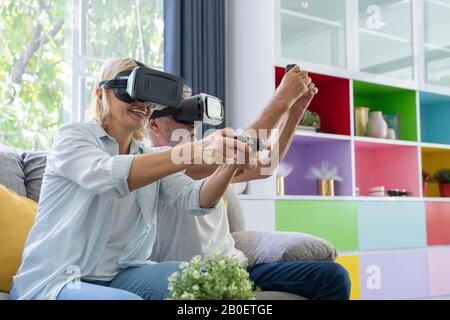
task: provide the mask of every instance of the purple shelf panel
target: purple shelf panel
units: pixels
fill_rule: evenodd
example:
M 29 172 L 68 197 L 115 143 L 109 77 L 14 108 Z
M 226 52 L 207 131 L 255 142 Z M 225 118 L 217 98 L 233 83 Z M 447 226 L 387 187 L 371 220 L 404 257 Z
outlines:
M 336 182 L 335 187 L 336 196 L 352 196 L 352 179 L 351 156 L 351 145 L 350 141 L 328 139 L 324 138 L 296 136 L 284 162 L 294 165 L 294 171 L 285 181 L 285 191 L 286 195 L 311 196 L 317 195 L 317 182 L 306 179 L 309 169 L 313 166 L 320 167 L 321 161 L 326 161 L 333 165 L 337 165 L 339 170 L 339 176 L 345 180 L 342 182 Z

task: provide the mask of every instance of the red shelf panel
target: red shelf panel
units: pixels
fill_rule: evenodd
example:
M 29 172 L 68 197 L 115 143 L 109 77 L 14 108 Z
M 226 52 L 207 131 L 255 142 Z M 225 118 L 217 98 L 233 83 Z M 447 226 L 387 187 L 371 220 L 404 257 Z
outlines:
M 321 117 L 322 127 L 319 132 L 343 135 L 351 135 L 350 110 L 350 81 L 346 79 L 312 73 L 309 74 L 313 81 L 319 89 L 319 93 L 314 99 L 309 109 L 310 111 L 318 113 Z M 276 86 L 278 87 L 284 76 L 285 72 L 285 68 L 276 67 L 275 73 L 276 75 Z

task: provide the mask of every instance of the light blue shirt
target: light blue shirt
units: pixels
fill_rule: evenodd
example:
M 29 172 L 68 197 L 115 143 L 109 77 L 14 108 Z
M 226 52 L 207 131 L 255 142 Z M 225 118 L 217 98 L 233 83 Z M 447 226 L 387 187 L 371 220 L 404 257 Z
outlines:
M 74 279 L 82 278 L 90 274 L 98 263 L 107 244 L 114 224 L 113 214 L 116 208 L 117 200 L 130 194 L 128 187 L 128 178 L 133 159 L 136 155 L 161 151 L 157 149 L 144 149 L 139 143 L 133 140 L 130 149 L 130 155 L 119 155 L 119 144 L 103 130 L 96 120 L 84 124 L 76 123 L 63 126 L 56 135 L 54 146 L 49 153 L 36 220 L 26 243 L 20 268 L 14 279 L 14 288 L 19 299 L 56 299 L 61 289 L 68 284 L 75 285 Z M 136 191 L 136 197 L 139 207 L 139 223 L 126 248 L 120 257 L 119 264 L 122 269 L 155 263 L 149 260 L 156 236 L 157 210 L 158 199 L 168 205 L 194 215 L 204 215 L 213 212 L 216 207 L 209 209 L 201 209 L 199 205 L 199 191 L 204 180 L 195 181 L 180 172 Z

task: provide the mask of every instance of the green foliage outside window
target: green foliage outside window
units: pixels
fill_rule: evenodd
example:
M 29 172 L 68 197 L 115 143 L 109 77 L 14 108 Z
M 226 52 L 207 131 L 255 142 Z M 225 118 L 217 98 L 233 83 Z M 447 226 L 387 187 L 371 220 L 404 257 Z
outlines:
M 71 87 L 72 65 L 71 48 L 72 22 L 81 23 L 75 19 L 70 19 L 70 12 L 77 12 L 71 5 L 77 1 L 55 0 L 0 0 L 0 132 L 0 144 L 28 150 L 46 150 L 50 148 L 56 131 L 63 123 L 71 120 Z M 163 0 L 136 0 L 132 1 L 114 0 L 84 0 L 86 8 L 86 78 L 93 76 L 97 67 L 106 59 L 114 57 L 134 57 L 156 67 L 163 67 Z M 88 109 L 86 114 L 93 114 Z

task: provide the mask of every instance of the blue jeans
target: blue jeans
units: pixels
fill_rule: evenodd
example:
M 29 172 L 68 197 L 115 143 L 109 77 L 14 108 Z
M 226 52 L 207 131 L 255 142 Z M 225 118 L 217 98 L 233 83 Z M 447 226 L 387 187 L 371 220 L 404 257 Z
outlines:
M 175 272 L 180 271 L 179 266 L 180 262 L 169 262 L 165 263 L 155 264 L 141 267 L 129 268 L 123 271 L 115 278 L 111 282 L 97 281 L 82 281 L 79 288 L 70 289 L 67 285 L 62 289 L 58 295 L 57 300 L 161 300 L 165 298 L 168 292 L 168 278 Z M 13 300 L 17 299 L 14 287 L 9 298 Z
M 261 264 L 249 267 L 248 270 L 251 279 L 257 287 L 261 288 L 262 291 L 278 291 L 291 293 L 299 295 L 309 299 L 318 300 L 348 300 L 350 296 L 351 283 L 348 272 L 345 268 L 335 262 L 323 261 L 300 261 L 298 262 L 270 263 Z
M 349 299 L 351 287 L 348 272 L 339 264 L 332 262 L 305 261 L 301 262 L 269 263 L 256 265 L 248 268 L 250 278 L 256 286 L 265 291 L 277 291 L 293 293 L 309 299 L 326 300 L 345 300 Z M 111 282 L 96 281 L 92 282 L 81 282 L 81 287 L 77 289 L 71 289 L 64 287 L 58 296 L 57 300 L 161 300 L 166 297 L 168 288 L 168 277 L 179 270 L 179 262 L 168 262 L 147 266 L 127 269 L 123 271 Z M 16 299 L 13 288 L 10 299 Z

